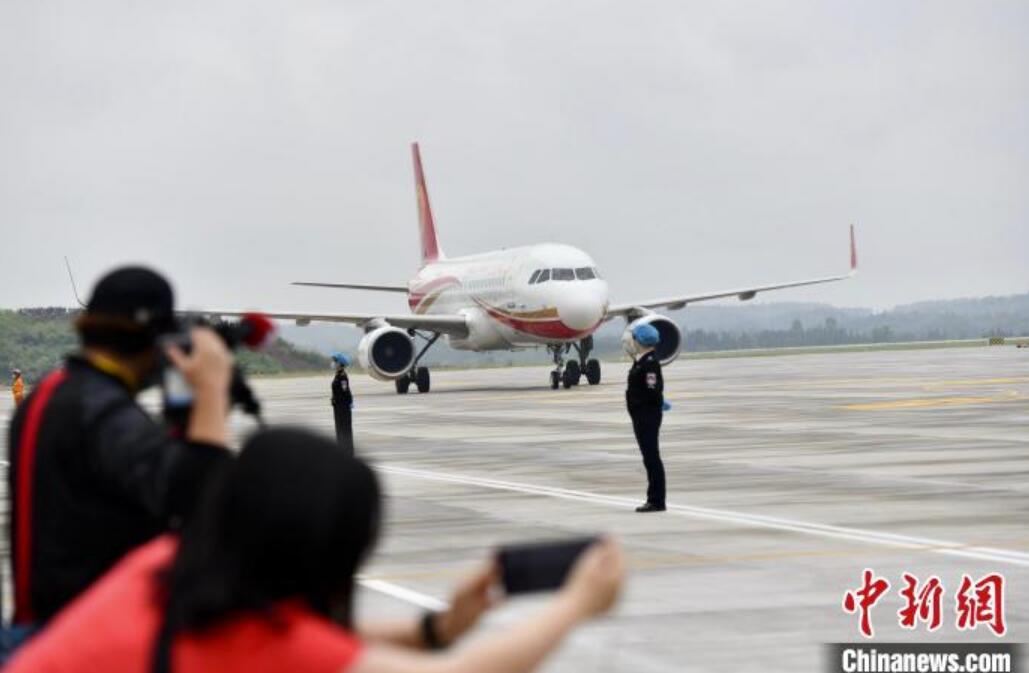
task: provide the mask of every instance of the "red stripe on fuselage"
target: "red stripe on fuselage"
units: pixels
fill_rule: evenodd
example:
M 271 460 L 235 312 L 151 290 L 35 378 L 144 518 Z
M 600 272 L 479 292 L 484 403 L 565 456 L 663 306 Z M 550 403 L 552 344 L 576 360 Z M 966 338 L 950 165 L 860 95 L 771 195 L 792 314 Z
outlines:
M 542 338 L 568 340 L 582 338 L 593 332 L 597 326 L 584 330 L 576 330 L 566 325 L 560 319 L 548 320 L 524 320 L 512 317 L 481 302 L 478 302 L 492 318 L 522 333 Z
M 454 276 L 444 276 L 429 281 L 422 285 L 414 288 L 409 291 L 408 298 L 409 309 L 413 312 L 417 312 L 419 305 L 435 292 L 437 295 L 451 285 L 460 285 L 459 279 Z
M 411 294 L 425 294 L 438 287 L 451 283 L 459 283 L 459 279 L 454 276 L 444 276 L 428 281 L 420 286 L 411 289 Z

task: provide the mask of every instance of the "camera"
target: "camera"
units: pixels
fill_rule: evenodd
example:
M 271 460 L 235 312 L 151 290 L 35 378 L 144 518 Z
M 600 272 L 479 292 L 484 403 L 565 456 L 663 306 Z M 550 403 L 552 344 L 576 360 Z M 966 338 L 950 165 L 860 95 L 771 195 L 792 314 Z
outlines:
M 192 327 L 207 327 L 213 330 L 223 341 L 228 349 L 234 352 L 243 346 L 256 351 L 271 341 L 275 330 L 274 323 L 264 315 L 256 313 L 246 313 L 241 316 L 239 321 L 210 320 L 201 316 L 190 316 L 181 321 L 181 330 L 166 337 L 163 341 L 164 345 L 175 345 L 188 354 L 192 346 L 189 331 Z M 163 416 L 175 432 L 182 432 L 188 422 L 194 399 L 193 391 L 181 372 L 169 362 L 164 362 L 162 375 Z M 251 389 L 239 364 L 233 366 L 232 378 L 229 391 L 230 406 L 239 408 L 245 413 L 255 418 L 263 426 L 260 403 Z

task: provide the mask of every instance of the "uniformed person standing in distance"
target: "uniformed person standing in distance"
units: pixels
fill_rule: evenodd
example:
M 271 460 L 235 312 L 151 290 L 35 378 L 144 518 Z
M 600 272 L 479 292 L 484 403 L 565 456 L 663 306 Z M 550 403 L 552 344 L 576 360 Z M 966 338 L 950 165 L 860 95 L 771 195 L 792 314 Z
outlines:
M 11 373 L 12 375 L 12 392 L 14 399 L 15 407 L 18 407 L 22 402 L 24 398 L 24 391 L 25 387 L 22 373 L 20 369 L 14 368 Z
M 331 398 L 334 414 L 336 436 L 339 446 L 352 455 L 354 451 L 352 421 L 353 397 L 346 368 L 350 363 L 350 359 L 343 353 L 337 352 L 332 354 L 332 359 L 336 367 L 335 375 L 331 385 Z
M 632 329 L 632 338 L 635 346 L 634 361 L 629 373 L 626 394 L 627 407 L 648 477 L 647 501 L 636 509 L 637 512 L 657 512 L 666 510 L 665 473 L 659 450 L 659 433 L 664 411 L 670 408 L 663 398 L 663 380 L 660 363 L 654 351 L 661 338 L 656 328 L 649 324 L 641 324 Z

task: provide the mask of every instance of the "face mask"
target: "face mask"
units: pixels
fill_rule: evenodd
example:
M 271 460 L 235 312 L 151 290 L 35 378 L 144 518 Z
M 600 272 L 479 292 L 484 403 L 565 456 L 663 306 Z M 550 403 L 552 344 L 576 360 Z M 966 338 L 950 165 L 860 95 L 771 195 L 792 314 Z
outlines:
M 643 351 L 643 348 L 630 333 L 625 332 L 622 337 L 621 342 L 624 352 L 635 360 Z

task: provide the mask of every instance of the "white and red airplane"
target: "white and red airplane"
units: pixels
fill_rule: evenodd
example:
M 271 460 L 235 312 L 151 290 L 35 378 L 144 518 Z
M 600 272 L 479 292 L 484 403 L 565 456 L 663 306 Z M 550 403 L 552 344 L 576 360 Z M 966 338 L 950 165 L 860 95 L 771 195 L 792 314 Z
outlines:
M 551 374 L 551 388 L 576 386 L 584 375 L 591 386 L 601 382 L 601 364 L 591 357 L 593 334 L 605 321 L 619 316 L 627 321 L 622 341 L 629 348 L 632 328 L 641 323 L 651 323 L 662 335 L 657 353 L 664 364 L 674 361 L 682 347 L 682 334 L 674 321 L 654 310 L 682 308 L 691 303 L 729 297 L 750 300 L 759 292 L 839 281 L 856 275 L 857 263 L 853 225 L 850 229 L 850 270 L 848 274 L 697 294 L 687 294 L 614 305 L 609 302 L 608 286 L 590 256 L 573 246 L 549 243 L 458 257 L 446 257 L 440 247 L 426 187 L 418 144 L 412 145 L 423 265 L 407 285 L 301 282 L 295 285 L 406 293 L 411 313 L 407 315 L 265 312 L 271 318 L 290 319 L 303 326 L 313 321 L 351 323 L 366 331 L 358 347 L 358 361 L 369 374 L 382 381 L 394 380 L 398 393 L 406 393 L 413 382 L 420 393 L 430 391 L 430 370 L 418 364 L 428 349 L 444 334 L 452 348 L 475 351 L 508 350 L 545 346 L 552 354 L 555 367 Z M 203 311 L 219 315 L 239 315 L 238 311 Z M 416 336 L 425 342 L 417 349 Z

